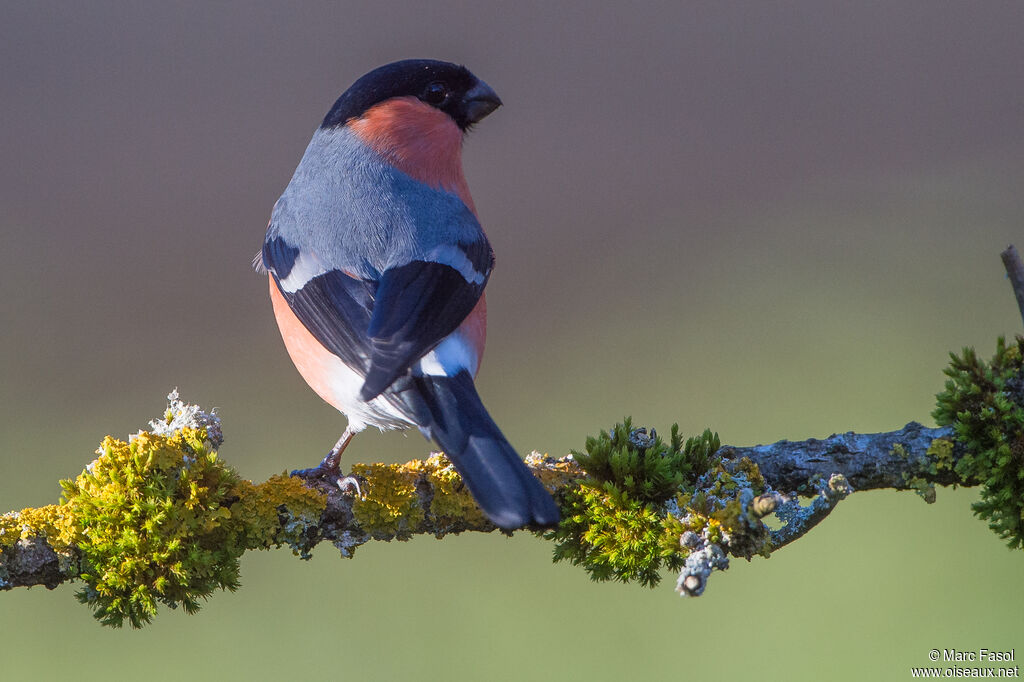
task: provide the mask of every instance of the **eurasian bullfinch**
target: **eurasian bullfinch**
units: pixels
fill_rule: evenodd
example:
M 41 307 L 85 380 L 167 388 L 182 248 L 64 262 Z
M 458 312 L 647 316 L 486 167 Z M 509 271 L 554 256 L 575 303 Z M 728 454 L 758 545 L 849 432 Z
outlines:
M 432 60 L 405 60 L 379 67 L 356 81 L 334 104 L 315 133 L 284 192 L 275 205 L 259 259 L 269 274 L 270 298 L 285 345 L 299 373 L 320 397 L 347 416 L 348 428 L 318 468 L 306 471 L 337 482 L 340 456 L 354 434 L 371 425 L 385 431 L 416 426 L 446 452 L 484 513 L 500 528 L 511 529 L 530 524 L 549 526 L 560 520 L 557 505 L 502 434 L 480 400 L 473 381 L 484 349 L 486 307 L 483 292 L 494 264 L 493 251 L 479 223 L 461 165 L 461 146 L 466 131 L 502 104 L 495 92 L 463 66 Z

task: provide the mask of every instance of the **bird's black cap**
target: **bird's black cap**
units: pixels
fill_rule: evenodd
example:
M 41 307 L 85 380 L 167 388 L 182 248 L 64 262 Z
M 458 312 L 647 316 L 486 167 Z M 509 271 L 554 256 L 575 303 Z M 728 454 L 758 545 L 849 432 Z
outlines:
M 409 96 L 414 97 L 449 114 L 458 126 L 464 131 L 500 106 L 501 101 L 491 88 L 463 66 L 435 60 L 410 59 L 394 62 L 375 69 L 360 78 L 340 96 L 322 122 L 321 128 L 340 127 L 350 120 L 359 117 L 376 104 L 395 97 Z

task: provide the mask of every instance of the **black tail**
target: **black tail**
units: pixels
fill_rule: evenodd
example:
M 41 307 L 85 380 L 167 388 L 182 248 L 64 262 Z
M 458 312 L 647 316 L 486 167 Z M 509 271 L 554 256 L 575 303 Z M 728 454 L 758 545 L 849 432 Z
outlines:
M 492 522 L 501 528 L 512 529 L 531 524 L 550 526 L 559 522 L 559 511 L 553 499 L 525 465 L 485 409 L 467 372 L 463 370 L 453 377 L 427 376 L 413 378 L 415 389 L 408 394 L 421 429 L 443 449 L 461 475 L 478 504 Z

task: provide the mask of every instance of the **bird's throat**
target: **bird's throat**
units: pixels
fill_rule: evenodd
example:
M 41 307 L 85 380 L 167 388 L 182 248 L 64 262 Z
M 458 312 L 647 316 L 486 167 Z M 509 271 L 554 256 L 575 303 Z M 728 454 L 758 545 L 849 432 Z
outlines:
M 413 97 L 396 97 L 369 108 L 361 117 L 351 120 L 347 125 L 365 144 L 383 157 L 393 166 L 422 183 L 454 193 L 475 213 L 475 208 L 462 170 L 461 153 L 463 133 L 447 114 Z

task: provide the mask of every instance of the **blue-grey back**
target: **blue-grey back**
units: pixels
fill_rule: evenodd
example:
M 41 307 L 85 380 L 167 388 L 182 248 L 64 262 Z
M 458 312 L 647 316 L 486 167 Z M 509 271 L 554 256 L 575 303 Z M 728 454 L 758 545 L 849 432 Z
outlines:
M 444 245 L 487 242 L 482 230 L 473 214 L 457 195 L 425 185 L 393 167 L 346 128 L 316 130 L 289 184 L 275 206 L 267 236 L 281 238 L 305 251 L 309 250 L 324 267 L 341 269 L 362 278 L 377 279 L 384 270 L 419 259 L 428 259 L 431 251 Z

